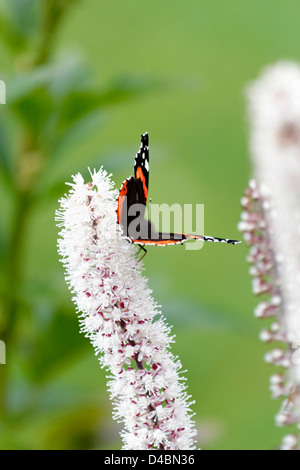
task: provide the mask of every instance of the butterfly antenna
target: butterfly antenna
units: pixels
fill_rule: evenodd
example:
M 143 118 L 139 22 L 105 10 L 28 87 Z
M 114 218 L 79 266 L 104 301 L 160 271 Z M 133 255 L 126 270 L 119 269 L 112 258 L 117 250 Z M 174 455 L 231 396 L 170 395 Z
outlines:
M 223 238 L 208 236 L 202 236 L 201 239 L 203 239 L 205 241 L 211 242 L 226 243 L 235 245 L 241 243 L 241 241 L 237 240 L 235 240 Z

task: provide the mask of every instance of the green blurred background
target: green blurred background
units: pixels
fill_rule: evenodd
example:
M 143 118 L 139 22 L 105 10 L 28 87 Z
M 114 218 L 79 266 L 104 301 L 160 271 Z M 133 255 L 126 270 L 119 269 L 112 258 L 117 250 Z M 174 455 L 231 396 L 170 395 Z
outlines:
M 150 134 L 150 195 L 155 203 L 205 203 L 205 232 L 209 235 L 238 238 L 237 224 L 240 216 L 240 200 L 251 174 L 244 89 L 266 65 L 283 58 L 300 60 L 300 3 L 296 0 L 205 0 L 124 1 L 74 0 L 1 0 L 0 78 L 7 83 L 7 105 L 0 105 L 0 244 L 1 270 L 0 339 L 6 340 L 7 365 L 0 365 L 0 449 L 120 449 L 119 425 L 112 420 L 105 376 L 87 340 L 79 333 L 78 322 L 56 250 L 57 228 L 53 219 L 57 201 L 67 190 L 64 183 L 80 170 L 87 179 L 88 168 L 104 166 L 112 174 L 117 187 L 132 173 L 133 161 L 142 131 Z M 273 368 L 263 362 L 263 355 L 271 348 L 258 341 L 258 334 L 263 325 L 253 318 L 253 310 L 258 301 L 252 296 L 245 244 L 236 246 L 208 244 L 201 251 L 187 251 L 182 247 L 150 248 L 144 260 L 149 284 L 176 336 L 172 352 L 179 356 L 186 373 L 189 392 L 196 401 L 194 407 L 199 446 L 205 449 L 269 449 L 278 447 L 284 431 L 274 426 L 274 416 L 281 402 L 271 400 L 267 383 Z

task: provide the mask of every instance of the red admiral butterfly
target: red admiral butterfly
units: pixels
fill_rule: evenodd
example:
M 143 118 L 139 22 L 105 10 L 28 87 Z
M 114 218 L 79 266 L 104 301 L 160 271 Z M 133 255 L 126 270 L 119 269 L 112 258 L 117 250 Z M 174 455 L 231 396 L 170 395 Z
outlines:
M 141 145 L 136 155 L 134 165 L 134 176 L 129 177 L 123 182 L 119 192 L 117 212 L 117 222 L 122 226 L 124 234 L 130 242 L 139 245 L 144 249 L 144 245 L 151 245 L 162 246 L 182 244 L 187 240 L 191 239 L 195 239 L 213 242 L 227 243 L 235 245 L 241 241 L 209 236 L 173 233 L 162 233 L 156 231 L 150 221 L 146 220 L 144 217 L 148 194 L 149 176 L 149 154 L 148 133 L 141 135 Z M 131 223 L 136 219 L 136 215 L 130 210 L 136 203 L 140 213 L 138 225 L 136 225 L 134 230 L 131 229 Z

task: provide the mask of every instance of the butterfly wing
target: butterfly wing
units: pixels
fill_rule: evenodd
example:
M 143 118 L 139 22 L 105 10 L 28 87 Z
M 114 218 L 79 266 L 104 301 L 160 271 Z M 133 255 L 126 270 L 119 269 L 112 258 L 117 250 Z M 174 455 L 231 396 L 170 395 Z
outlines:
M 147 131 L 141 137 L 141 144 L 139 149 L 136 155 L 134 165 L 134 176 L 136 180 L 139 194 L 139 202 L 146 205 L 147 201 L 148 194 L 149 178 L 149 139 Z
M 142 246 L 147 245 L 163 246 L 183 244 L 186 241 L 191 239 L 231 244 L 236 245 L 240 241 L 216 237 L 185 234 L 171 233 L 169 234 L 156 231 L 150 221 L 147 221 L 144 217 L 148 194 L 149 176 L 149 144 L 148 133 L 141 135 L 141 144 L 135 158 L 134 167 L 134 177 L 127 178 L 122 184 L 118 198 L 117 219 L 118 223 L 122 226 L 125 234 L 132 243 Z M 130 225 L 137 217 L 135 213 L 130 213 L 130 209 L 133 204 L 139 204 L 139 221 L 137 225 L 132 224 L 132 230 L 130 230 Z
M 117 222 L 124 227 L 128 226 L 127 220 L 128 218 L 128 209 L 130 205 L 134 204 L 136 195 L 135 190 L 135 180 L 132 176 L 124 180 L 119 191 L 117 203 Z
M 131 239 L 132 243 L 137 244 L 142 246 L 146 245 L 161 246 L 165 246 L 182 244 L 188 240 L 199 240 L 211 242 L 225 243 L 234 245 L 242 242 L 235 240 L 222 238 L 209 236 L 191 235 L 193 234 L 167 233 L 155 232 L 152 225 L 149 225 L 149 237 L 135 239 Z M 152 227 L 152 232 L 150 230 Z
M 157 246 L 163 246 L 183 244 L 188 238 L 183 234 L 165 234 L 160 232 L 156 232 L 147 238 L 143 238 L 131 239 L 130 241 L 135 244 L 142 246 L 148 245 Z
M 124 231 L 127 236 L 130 236 L 128 230 L 131 222 L 135 219 L 136 215 L 130 214 L 130 208 L 135 204 L 140 205 L 139 209 L 141 218 L 144 218 L 146 204 L 147 202 L 149 175 L 149 160 L 148 133 L 146 133 L 141 136 L 141 144 L 135 158 L 134 167 L 134 177 L 132 176 L 123 182 L 118 195 L 117 218 L 117 222 L 122 226 Z

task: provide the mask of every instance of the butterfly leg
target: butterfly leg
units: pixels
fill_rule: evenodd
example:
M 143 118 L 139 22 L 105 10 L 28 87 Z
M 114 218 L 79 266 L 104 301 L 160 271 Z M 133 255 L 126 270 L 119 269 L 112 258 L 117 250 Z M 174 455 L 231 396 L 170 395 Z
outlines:
M 140 245 L 140 250 L 143 250 L 144 252 L 144 253 L 139 260 L 140 261 L 144 258 L 147 252 L 146 248 L 142 245 Z

